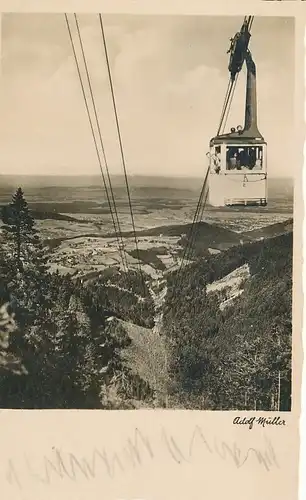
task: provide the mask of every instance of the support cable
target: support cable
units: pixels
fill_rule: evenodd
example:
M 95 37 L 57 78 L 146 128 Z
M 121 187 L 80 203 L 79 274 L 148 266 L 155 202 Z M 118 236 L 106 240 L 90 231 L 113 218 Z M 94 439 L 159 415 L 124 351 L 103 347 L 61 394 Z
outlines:
M 234 84 L 232 90 L 226 113 L 224 117 L 223 125 L 222 129 L 222 133 L 224 133 L 224 131 L 229 115 L 231 108 L 232 103 L 236 87 L 239 75 L 238 73 L 234 81 Z
M 199 215 L 201 214 L 203 199 L 206 187 L 210 168 L 208 167 L 203 183 L 196 209 L 190 230 L 189 234 L 189 238 L 186 246 L 184 252 L 181 262 L 179 270 L 177 271 L 175 287 L 178 287 L 181 283 L 181 278 L 183 270 L 185 266 L 185 261 L 188 257 L 190 250 L 191 246 L 194 242 L 195 229 L 199 219 Z
M 205 207 L 208 195 L 208 187 L 207 185 L 209 169 L 208 170 L 204 181 L 202 190 L 200 198 L 199 208 L 195 224 L 194 225 L 192 231 L 190 235 L 189 244 L 187 247 L 186 257 L 185 257 L 187 261 L 192 259 L 193 252 L 194 248 L 194 244 L 195 244 L 199 229 L 199 225 L 202 220 Z M 186 267 L 186 263 L 182 270 L 183 274 Z
M 109 60 L 107 47 L 102 18 L 101 14 L 99 14 L 100 25 L 103 43 L 106 59 L 107 68 L 108 72 L 110 87 L 112 98 L 115 116 L 117 130 L 120 148 L 121 156 L 123 167 L 126 186 L 127 193 L 130 212 L 134 237 L 139 269 L 144 292 L 145 296 L 146 290 L 145 281 L 141 267 L 139 253 L 138 243 L 135 225 L 130 192 L 127 173 L 124 152 L 120 130 L 117 108 L 111 73 Z
M 204 201 L 202 204 L 200 215 L 198 219 L 197 225 L 196 225 L 193 237 L 193 241 L 191 243 L 190 248 L 190 252 L 188 257 L 191 261 L 192 260 L 194 256 L 195 247 L 194 245 L 197 239 L 199 231 L 200 225 L 202 221 L 209 193 L 209 186 L 204 196 Z M 186 265 L 183 271 L 183 275 L 186 268 Z
M 101 130 L 96 107 L 94 95 L 92 87 L 85 54 L 77 16 L 78 15 L 74 14 L 75 22 L 77 30 L 78 37 L 80 45 L 87 78 L 89 88 L 96 122 L 103 156 L 106 171 L 110 189 L 113 206 L 113 212 L 111 209 L 111 213 L 113 224 L 115 229 L 115 233 L 118 244 L 120 254 L 124 268 L 124 269 L 128 270 L 128 265 L 125 253 L 123 249 L 124 244 L 116 204 L 107 161 L 102 137 Z M 104 186 L 106 190 L 108 199 L 110 205 L 109 197 L 106 185 L 105 177 L 101 165 L 101 173 L 103 178 Z
M 81 87 L 85 105 L 87 113 L 92 134 L 93 139 L 98 160 L 101 172 L 108 203 L 112 217 L 113 222 L 116 236 L 117 235 L 116 226 L 114 222 L 111 204 L 103 171 L 102 164 L 99 151 L 92 121 L 88 104 L 87 100 L 84 86 L 77 57 L 70 26 L 67 14 L 65 14 L 65 18 L 72 48 L 75 61 L 78 74 Z
M 227 90 L 225 96 L 225 98 L 222 110 L 221 115 L 217 132 L 217 136 L 219 135 L 221 130 L 223 121 L 227 106 L 230 94 L 232 87 L 232 83 L 233 83 L 230 79 L 228 85 Z

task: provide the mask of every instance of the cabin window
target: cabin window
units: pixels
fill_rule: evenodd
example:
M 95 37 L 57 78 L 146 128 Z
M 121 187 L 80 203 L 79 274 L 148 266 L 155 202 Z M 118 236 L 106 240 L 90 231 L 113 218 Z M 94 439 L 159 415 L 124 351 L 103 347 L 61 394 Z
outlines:
M 231 146 L 226 148 L 226 170 L 262 170 L 263 166 L 263 146 L 247 146 L 239 147 L 235 146 Z

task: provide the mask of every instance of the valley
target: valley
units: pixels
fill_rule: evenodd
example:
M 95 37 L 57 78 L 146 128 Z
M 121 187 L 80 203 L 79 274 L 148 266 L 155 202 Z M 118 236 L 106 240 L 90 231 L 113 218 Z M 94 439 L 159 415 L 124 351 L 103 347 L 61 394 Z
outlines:
M 52 229 L 56 238 L 47 237 L 44 242 L 51 247 L 50 266 L 52 271 L 57 270 L 61 273 L 69 273 L 79 277 L 94 276 L 111 266 L 122 270 L 123 266 L 118 245 L 118 239 L 113 235 L 94 232 L 94 228 L 88 223 L 86 235 L 64 237 L 60 235 L 61 227 L 59 231 L 53 222 Z M 140 261 L 144 272 L 150 279 L 157 279 L 180 266 L 182 255 L 182 246 L 179 241 L 187 235 L 191 228 L 190 224 L 180 224 L 168 226 L 167 224 L 147 230 L 137 231 L 139 258 L 135 249 L 135 240 L 129 232 L 125 237 L 123 232 L 124 243 L 123 250 L 129 268 L 136 270 Z M 281 233 L 286 230 L 286 224 L 292 220 L 289 214 L 276 214 L 272 213 L 261 218 L 246 215 L 236 214 L 236 218 L 232 217 L 229 224 L 227 219 L 205 216 L 205 222 L 200 223 L 200 232 L 196 244 L 203 255 L 207 255 L 217 253 L 231 246 L 251 241 L 257 238 L 273 236 Z M 45 227 L 41 227 L 42 236 L 49 232 Z M 243 232 L 242 227 L 248 228 Z M 92 235 L 89 234 L 92 228 Z
M 90 318 L 99 318 L 92 325 L 92 335 L 99 335 L 99 329 L 103 327 L 106 338 L 115 339 L 121 347 L 115 351 L 122 366 L 110 386 L 117 388 L 111 398 L 113 408 L 134 408 L 157 407 L 211 409 L 230 409 L 232 404 L 237 408 L 252 409 L 255 405 L 274 409 L 269 397 L 275 401 L 275 372 L 272 373 L 268 393 L 258 385 L 255 397 L 252 391 L 253 379 L 236 379 L 250 392 L 248 403 L 238 391 L 229 393 L 226 387 L 239 364 L 239 351 L 248 358 L 247 345 L 253 349 L 270 330 L 286 331 L 286 336 L 281 338 L 288 359 L 287 347 L 289 331 L 284 319 L 274 311 L 284 311 L 287 319 L 290 299 L 293 219 L 293 197 L 286 183 L 280 188 L 273 188 L 270 205 L 264 208 L 218 209 L 207 206 L 202 221 L 196 225 L 197 235 L 179 283 L 176 278 L 176 271 L 180 269 L 186 246 L 189 241 L 198 192 L 195 187 L 166 189 L 158 196 L 152 187 L 150 199 L 143 196 L 143 188 L 134 189 L 135 203 L 134 215 L 138 246 L 137 252 L 127 205 L 123 198 L 118 202 L 122 241 L 119 247 L 118 235 L 114 234 L 111 217 L 97 199 L 97 190 L 85 188 L 90 200 L 80 199 L 81 189 L 66 189 L 70 199 L 50 188 L 45 190 L 29 188 L 29 206 L 48 258 L 48 269 L 63 289 L 68 287 L 69 293 L 81 297 Z M 271 354 L 256 347 L 262 353 L 250 371 L 265 371 Z M 287 368 L 282 368 L 286 382 L 282 408 L 287 409 L 290 403 L 287 394 L 290 381 Z M 10 200 L 0 188 L 0 201 L 3 205 Z M 240 335 L 248 337 L 250 329 L 252 335 L 245 345 Z M 271 352 L 276 349 L 277 341 L 271 338 Z M 126 387 L 123 401 L 117 390 Z M 144 278 L 144 286 L 140 283 L 139 264 Z M 5 236 L 0 224 L 0 239 Z M 219 372 L 224 370 L 222 381 Z M 286 299 L 282 306 L 282 295 Z

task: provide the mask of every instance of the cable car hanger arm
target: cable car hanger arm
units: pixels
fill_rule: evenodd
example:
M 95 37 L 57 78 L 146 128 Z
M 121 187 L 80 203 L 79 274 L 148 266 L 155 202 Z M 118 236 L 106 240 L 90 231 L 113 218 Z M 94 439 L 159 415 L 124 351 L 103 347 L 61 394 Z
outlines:
M 229 111 L 232 101 L 238 76 L 247 57 L 249 41 L 251 36 L 250 31 L 254 20 L 254 16 L 245 16 L 241 29 L 235 35 L 231 40 L 231 45 L 227 53 L 230 53 L 230 58 L 228 68 L 230 74 L 230 78 L 220 119 L 217 135 L 219 135 L 224 123 L 225 117 L 228 117 Z
M 230 59 L 228 67 L 231 77 L 231 81 L 234 81 L 236 76 L 241 70 L 246 56 L 251 35 L 250 30 L 254 20 L 254 16 L 245 16 L 244 21 L 241 28 L 239 32 L 236 33 L 234 37 L 230 39 L 231 41 L 231 45 L 228 51 L 226 52 L 230 54 Z

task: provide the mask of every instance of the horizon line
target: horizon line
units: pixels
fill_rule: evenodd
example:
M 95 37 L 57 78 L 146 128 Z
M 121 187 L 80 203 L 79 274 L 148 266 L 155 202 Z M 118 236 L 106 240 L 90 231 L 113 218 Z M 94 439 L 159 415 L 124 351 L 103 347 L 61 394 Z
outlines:
M 96 173 L 94 174 L 30 174 L 24 173 L 8 174 L 4 174 L 0 173 L 0 177 L 31 177 L 42 178 L 49 177 L 56 178 L 67 177 L 72 178 L 79 177 L 77 178 L 86 177 L 101 177 L 101 174 Z M 168 178 L 182 178 L 180 179 L 190 178 L 197 179 L 203 177 L 200 175 L 175 175 L 171 174 L 165 175 L 159 174 L 155 174 L 128 174 L 128 177 L 145 177 Z M 288 178 L 292 179 L 296 176 L 292 175 L 276 175 L 268 175 L 267 178 Z M 124 177 L 124 174 L 112 174 L 111 177 Z

